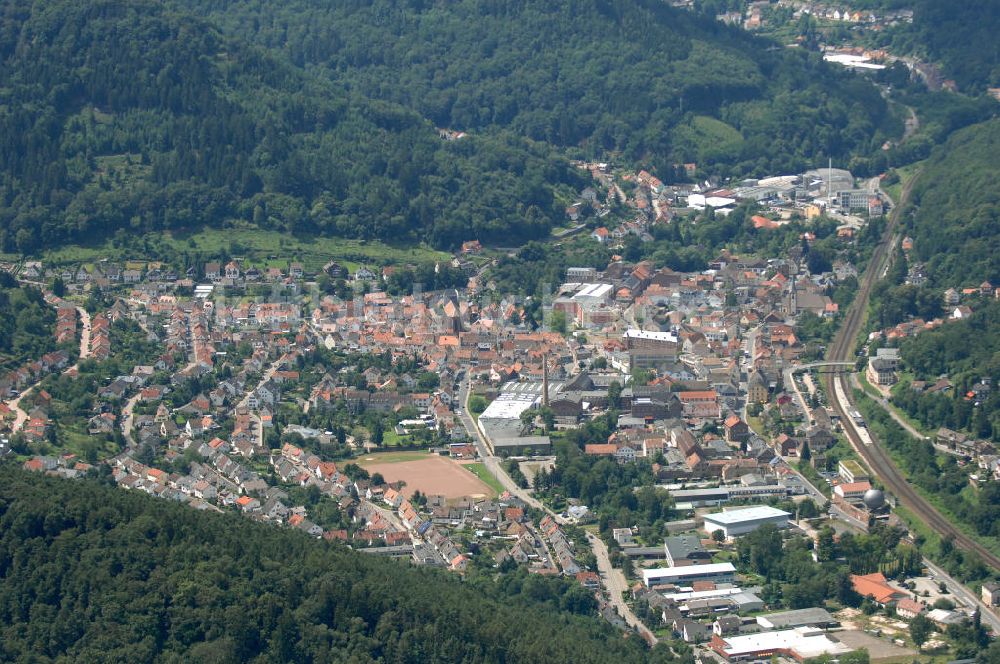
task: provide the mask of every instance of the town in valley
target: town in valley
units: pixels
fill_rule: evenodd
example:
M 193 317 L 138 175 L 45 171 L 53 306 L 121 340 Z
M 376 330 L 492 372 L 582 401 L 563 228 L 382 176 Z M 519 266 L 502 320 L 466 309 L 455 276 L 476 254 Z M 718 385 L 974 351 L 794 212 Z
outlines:
M 188 265 L 136 258 L 64 262 L 25 260 L 4 267 L 22 286 L 39 288 L 53 313 L 52 350 L 0 377 L 3 454 L 23 459 L 25 469 L 70 478 L 90 476 L 199 510 L 232 512 L 362 551 L 465 574 L 471 566 L 565 577 L 579 584 L 607 620 L 651 642 L 667 641 L 709 658 L 738 661 L 780 653 L 798 660 L 867 651 L 872 661 L 946 652 L 981 629 L 997 630 L 1000 587 L 988 581 L 977 596 L 919 554 L 914 542 L 924 537 L 893 511 L 896 499 L 865 467 L 855 441 L 870 439 L 867 424 L 840 388 L 829 394 L 822 377 L 835 372 L 891 413 L 890 390 L 906 368 L 893 341 L 962 319 L 1000 292 L 991 285 L 941 293 L 945 315 L 876 330 L 857 354 L 843 362 L 823 358 L 872 252 L 869 226 L 889 213 L 893 203 L 879 178 L 865 180 L 826 165 L 800 174 L 734 182 L 708 178 L 699 184 L 666 185 L 646 171 L 633 172 L 604 163 L 576 163 L 593 181 L 569 206 L 557 241 L 609 251 L 606 266 L 574 265 L 535 296 L 499 290 L 493 268 L 515 254 L 470 241 L 433 268 L 453 283 L 433 290 L 415 282 L 417 266 L 232 255 Z M 683 271 L 622 257 L 682 223 L 705 224 L 741 213 L 759 237 L 794 231 L 792 250 L 779 255 L 721 250 L 703 270 Z M 974 471 L 972 482 L 1000 479 L 1000 454 L 986 441 L 941 428 L 933 443 Z M 930 392 L 956 389 L 946 378 L 908 387 Z M 905 279 L 920 281 L 923 268 L 910 260 Z M 819 585 L 799 576 L 823 565 Z M 973 388 L 977 398 L 993 389 L 986 379 Z M 899 252 L 910 252 L 913 240 L 901 237 Z

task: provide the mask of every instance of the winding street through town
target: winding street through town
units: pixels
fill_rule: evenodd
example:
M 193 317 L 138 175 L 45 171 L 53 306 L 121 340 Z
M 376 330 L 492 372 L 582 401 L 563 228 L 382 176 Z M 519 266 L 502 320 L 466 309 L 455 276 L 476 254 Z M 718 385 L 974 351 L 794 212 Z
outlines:
M 603 541 L 592 533 L 588 533 L 588 541 L 597 563 L 602 584 L 611 604 L 630 627 L 634 629 L 651 647 L 660 641 L 653 633 L 634 613 L 625 600 L 628 585 L 621 570 L 614 568 L 611 564 L 607 548 Z M 460 418 L 468 433 L 474 442 L 480 457 L 488 470 L 501 484 L 505 489 L 528 505 L 545 512 L 554 518 L 562 526 L 570 523 L 567 519 L 553 511 L 531 495 L 529 491 L 518 487 L 502 467 L 499 458 L 490 454 L 489 447 L 482 433 L 477 426 L 469 411 L 470 388 L 471 378 L 462 383 L 462 391 L 459 396 L 463 407 Z

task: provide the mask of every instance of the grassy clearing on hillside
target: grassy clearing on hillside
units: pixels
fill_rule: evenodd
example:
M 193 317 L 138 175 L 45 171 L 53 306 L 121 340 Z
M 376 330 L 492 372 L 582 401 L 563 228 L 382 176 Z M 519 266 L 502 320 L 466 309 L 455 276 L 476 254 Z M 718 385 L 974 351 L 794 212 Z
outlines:
M 694 117 L 692 121 L 693 126 L 705 140 L 711 143 L 743 143 L 743 136 L 736 128 L 720 120 L 707 116 L 700 115 Z
M 145 258 L 159 258 L 159 248 L 182 254 L 200 253 L 208 257 L 216 256 L 222 253 L 245 258 L 247 263 L 259 266 L 287 267 L 289 261 L 301 262 L 307 271 L 317 271 L 330 260 L 336 260 L 352 271 L 362 265 L 384 265 L 441 261 L 451 259 L 449 254 L 424 247 L 398 247 L 379 242 L 327 237 L 294 236 L 279 232 L 255 229 L 206 229 L 193 233 L 165 232 L 146 235 L 141 239 L 154 254 Z M 128 258 L 141 258 L 143 252 L 127 247 L 117 247 L 110 241 L 94 246 L 68 246 L 46 252 L 42 258 L 49 264 L 85 263 L 105 258 L 120 260 Z
M 677 129 L 676 144 L 681 146 L 685 154 L 699 162 L 724 156 L 738 154 L 744 141 L 744 137 L 738 130 L 722 121 L 708 116 L 695 116 L 688 125 L 683 125 Z
M 902 189 L 909 180 L 914 177 L 922 166 L 925 161 L 920 161 L 895 169 L 900 178 L 898 183 L 886 186 L 884 189 L 887 194 L 892 200 L 894 204 L 898 204 L 901 196 Z

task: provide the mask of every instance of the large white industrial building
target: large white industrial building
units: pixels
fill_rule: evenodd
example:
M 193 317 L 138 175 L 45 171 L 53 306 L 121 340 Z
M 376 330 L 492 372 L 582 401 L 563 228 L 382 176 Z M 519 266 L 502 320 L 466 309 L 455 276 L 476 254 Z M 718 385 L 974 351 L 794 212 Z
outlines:
M 795 629 L 713 638 L 710 645 L 720 655 L 730 662 L 761 660 L 784 656 L 800 661 L 825 655 L 840 655 L 852 652 L 853 648 L 833 639 L 821 630 L 813 627 L 800 627 Z
M 790 513 L 768 506 L 757 506 L 744 509 L 731 510 L 705 515 L 704 520 L 704 528 L 706 533 L 711 534 L 720 529 L 725 537 L 729 538 L 749 533 L 766 524 L 771 524 L 779 528 L 788 528 Z

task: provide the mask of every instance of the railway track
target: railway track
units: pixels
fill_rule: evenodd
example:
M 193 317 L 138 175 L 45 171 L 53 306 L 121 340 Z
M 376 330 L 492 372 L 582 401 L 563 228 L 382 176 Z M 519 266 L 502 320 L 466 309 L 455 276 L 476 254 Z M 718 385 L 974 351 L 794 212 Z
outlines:
M 849 386 L 845 381 L 845 374 L 827 374 L 824 378 L 828 395 L 832 396 L 842 390 L 847 402 L 846 406 L 838 398 L 831 398 L 830 402 L 842 421 L 852 446 L 873 472 L 902 505 L 919 517 L 933 530 L 943 537 L 951 537 L 958 548 L 978 554 L 986 565 L 1000 571 L 1000 557 L 959 529 L 914 489 L 896 466 L 884 448 L 876 441 L 872 444 L 866 444 L 846 410 L 854 407 Z M 844 323 L 831 344 L 827 359 L 831 361 L 851 361 L 854 357 L 853 348 L 864 319 L 872 288 L 887 267 L 899 235 L 895 231 L 916 177 L 912 177 L 903 189 L 899 201 L 892 211 L 882 240 L 874 252 L 855 299 L 848 311 Z M 839 380 L 839 391 L 836 384 Z

